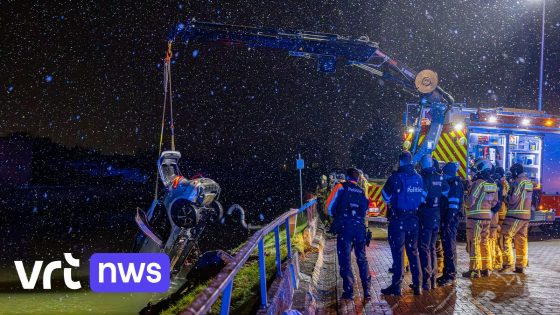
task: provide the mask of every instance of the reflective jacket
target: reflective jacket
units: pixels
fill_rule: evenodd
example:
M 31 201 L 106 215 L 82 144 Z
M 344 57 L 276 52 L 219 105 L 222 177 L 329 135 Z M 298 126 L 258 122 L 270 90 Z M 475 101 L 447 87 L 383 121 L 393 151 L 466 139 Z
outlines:
M 530 220 L 531 216 L 531 207 L 532 201 L 533 185 L 531 181 L 522 173 L 513 181 L 510 194 L 507 199 L 508 207 L 506 217 L 510 217 L 522 220 Z
M 495 206 L 494 205 L 491 209 L 492 213 L 497 213 L 500 209 L 502 205 L 502 203 L 504 199 L 503 197 L 504 187 L 502 183 L 499 179 L 495 179 L 494 181 L 497 187 L 498 187 L 498 191 L 497 195 L 498 197 L 498 201 Z
M 448 182 L 444 180 L 443 175 L 437 173 L 434 167 L 432 167 L 427 169 L 423 169 L 421 173 L 423 184 L 422 203 L 420 207 L 426 209 L 426 208 L 431 209 L 435 208 L 439 209 L 441 201 L 442 196 L 447 196 L 449 192 L 449 187 Z
M 361 223 L 365 223 L 366 212 L 368 208 L 369 202 L 363 190 L 357 185 L 356 181 L 350 180 L 343 183 L 340 183 L 335 186 L 328 197 L 326 203 L 326 207 L 329 215 L 335 217 L 335 219 L 340 221 L 351 220 Z
M 489 179 L 477 178 L 473 184 L 465 200 L 466 208 L 467 206 L 466 215 L 468 219 L 491 220 L 492 217 L 491 208 L 497 204 L 498 200 L 498 188 L 493 180 Z
M 401 212 L 415 214 L 422 201 L 423 184 L 422 177 L 415 171 L 413 166 L 411 164 L 402 166 L 387 179 L 382 189 L 382 197 L 385 203 L 391 207 L 391 215 L 397 215 Z

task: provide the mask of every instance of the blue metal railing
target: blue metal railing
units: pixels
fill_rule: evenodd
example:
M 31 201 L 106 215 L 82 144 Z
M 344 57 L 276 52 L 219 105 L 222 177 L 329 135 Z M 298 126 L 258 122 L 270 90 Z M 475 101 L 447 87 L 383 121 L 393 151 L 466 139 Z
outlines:
M 294 209 L 283 214 L 254 234 L 238 253 L 232 261 L 228 262 L 207 288 L 197 295 L 194 301 L 180 314 L 205 314 L 210 311 L 212 307 L 219 297 L 222 296 L 222 301 L 220 313 L 224 315 L 229 314 L 234 279 L 256 247 L 258 247 L 261 307 L 265 308 L 268 304 L 267 297 L 266 269 L 264 247 L 264 237 L 274 230 L 275 237 L 276 261 L 276 268 L 277 276 L 281 276 L 280 226 L 284 223 L 286 232 L 287 256 L 287 260 L 294 288 L 297 288 L 295 270 L 292 260 L 291 241 L 289 222 L 290 218 L 305 210 L 312 211 L 317 203 L 316 199 L 312 199 L 298 209 Z

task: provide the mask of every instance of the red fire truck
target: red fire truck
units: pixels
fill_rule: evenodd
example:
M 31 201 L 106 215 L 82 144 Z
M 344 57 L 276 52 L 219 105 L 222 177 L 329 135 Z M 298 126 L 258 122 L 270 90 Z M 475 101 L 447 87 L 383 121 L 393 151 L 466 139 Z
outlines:
M 483 157 L 489 159 L 494 165 L 503 167 L 507 171 L 512 164 L 518 162 L 523 164 L 527 174 L 537 187 L 533 202 L 532 224 L 542 225 L 543 230 L 553 228 L 552 224 L 558 219 L 557 224 L 560 224 L 560 117 L 537 111 L 508 108 L 470 108 L 463 106 L 454 106 L 447 113 L 439 139 L 432 154 L 442 164 L 452 161 L 458 162 L 460 166 L 459 175 L 465 179 L 472 175 L 469 167 L 475 159 Z M 418 136 L 418 144 L 422 143 L 431 123 L 430 108 L 422 108 L 415 104 L 407 104 L 407 111 L 405 115 L 406 130 L 404 134 L 404 149 L 409 149 Z M 383 216 L 386 207 L 379 193 L 383 182 L 372 181 L 368 191 L 371 202 L 369 214 L 370 218 Z

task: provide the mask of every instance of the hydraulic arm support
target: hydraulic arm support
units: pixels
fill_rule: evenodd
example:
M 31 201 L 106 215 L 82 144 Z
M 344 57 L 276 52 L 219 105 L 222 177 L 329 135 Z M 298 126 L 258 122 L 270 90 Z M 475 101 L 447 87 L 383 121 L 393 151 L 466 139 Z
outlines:
M 317 63 L 317 70 L 325 72 L 335 72 L 338 63 L 358 67 L 370 73 L 396 83 L 406 91 L 427 101 L 425 106 L 432 106 L 432 123 L 430 129 L 422 145 L 413 144 L 415 159 L 419 159 L 422 154 L 431 153 L 437 144 L 447 109 L 454 103 L 453 98 L 435 83 L 428 93 L 421 93 L 418 84 L 426 81 L 417 79 L 418 73 L 397 60 L 393 59 L 379 49 L 378 43 L 370 41 L 367 37 L 353 38 L 333 34 L 241 26 L 197 21 L 193 19 L 186 22 L 175 25 L 169 37 L 169 41 L 192 42 L 220 42 L 232 45 L 240 45 L 257 48 L 261 47 L 274 49 L 287 50 L 291 56 L 315 59 Z

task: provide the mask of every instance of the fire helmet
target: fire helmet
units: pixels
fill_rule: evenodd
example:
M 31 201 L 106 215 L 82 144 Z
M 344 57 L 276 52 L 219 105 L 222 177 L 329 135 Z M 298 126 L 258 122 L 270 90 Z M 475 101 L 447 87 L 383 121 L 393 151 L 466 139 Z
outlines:
M 475 161 L 474 166 L 476 169 L 477 173 L 481 173 L 485 171 L 491 171 L 492 169 L 492 164 L 488 159 L 480 158 Z
M 513 178 L 517 178 L 520 174 L 524 172 L 524 170 L 523 165 L 519 163 L 515 163 L 510 167 L 510 171 L 512 175 Z

